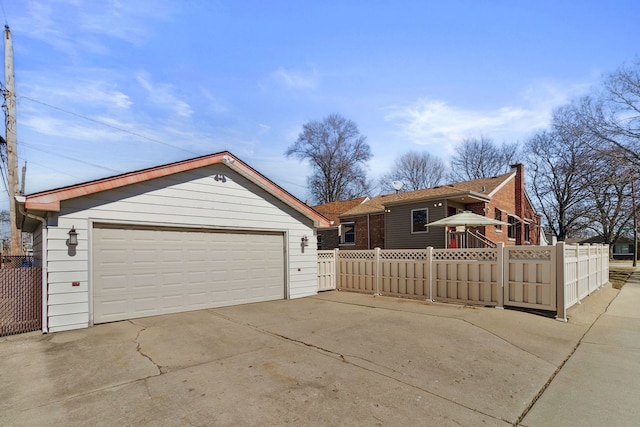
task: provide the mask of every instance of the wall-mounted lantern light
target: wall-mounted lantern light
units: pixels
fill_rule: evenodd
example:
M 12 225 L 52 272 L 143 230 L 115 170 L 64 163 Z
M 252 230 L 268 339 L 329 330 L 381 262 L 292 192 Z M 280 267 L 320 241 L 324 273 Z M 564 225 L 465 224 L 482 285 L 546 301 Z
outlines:
M 308 237 L 306 235 L 301 238 L 301 246 L 305 247 L 309 245 Z
M 78 234 L 73 225 L 72 227 L 68 233 L 69 237 L 69 243 L 68 241 L 69 246 L 77 246 L 78 244 L 78 237 L 77 239 Z

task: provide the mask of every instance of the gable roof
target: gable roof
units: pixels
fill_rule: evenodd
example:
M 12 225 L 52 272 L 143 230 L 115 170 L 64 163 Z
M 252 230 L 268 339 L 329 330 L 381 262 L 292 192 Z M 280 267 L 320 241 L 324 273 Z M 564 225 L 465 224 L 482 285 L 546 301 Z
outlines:
M 330 221 L 331 225 L 339 225 L 339 220 L 338 216 L 369 200 L 367 196 L 359 198 L 341 201 L 332 202 L 314 206 L 312 208 L 321 214 Z
M 314 222 L 315 227 L 325 227 L 329 225 L 329 221 L 323 216 L 229 152 L 225 151 L 217 153 L 118 175 L 60 188 L 40 192 L 24 196 L 16 196 L 16 202 L 26 211 L 42 213 L 60 211 L 60 201 L 67 200 L 167 176 L 199 168 L 221 163 L 238 173 L 264 190 Z M 23 220 L 18 217 L 18 225 Z M 20 212 L 18 216 L 25 216 Z
M 508 173 L 492 177 L 466 181 L 407 192 L 401 192 L 377 196 L 367 201 L 340 215 L 340 217 L 348 217 L 367 214 L 383 213 L 387 207 L 437 198 L 459 199 L 461 202 L 466 198 L 479 201 L 488 201 L 498 191 L 511 180 L 515 177 L 516 172 L 513 171 Z
M 507 184 L 511 179 L 515 178 L 516 174 L 515 170 L 511 172 L 491 177 L 478 179 L 451 184 L 448 185 L 450 186 L 480 193 L 485 193 L 490 197 L 491 197 Z

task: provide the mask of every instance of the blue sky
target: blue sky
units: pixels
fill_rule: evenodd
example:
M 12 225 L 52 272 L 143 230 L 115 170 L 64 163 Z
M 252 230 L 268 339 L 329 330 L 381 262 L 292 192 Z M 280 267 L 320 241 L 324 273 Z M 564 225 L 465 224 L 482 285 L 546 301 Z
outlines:
M 603 76 L 637 56 L 640 37 L 640 1 L 578 1 L 487 1 L 396 1 L 104 0 L 1 0 L 5 19 L 13 35 L 17 100 L 19 165 L 28 162 L 26 193 L 30 193 L 225 150 L 230 151 L 302 200 L 310 197 L 305 185 L 310 166 L 284 156 L 305 122 L 338 113 L 356 122 L 375 155 L 368 165 L 372 179 L 387 172 L 396 157 L 410 150 L 425 150 L 446 160 L 464 137 L 487 136 L 498 142 L 521 142 L 548 123 L 553 109 L 584 93 Z

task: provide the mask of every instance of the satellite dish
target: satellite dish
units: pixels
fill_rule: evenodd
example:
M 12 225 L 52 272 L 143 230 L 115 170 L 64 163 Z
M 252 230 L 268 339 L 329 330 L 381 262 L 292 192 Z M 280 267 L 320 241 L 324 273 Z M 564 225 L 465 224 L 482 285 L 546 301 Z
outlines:
M 404 186 L 404 183 L 401 181 L 392 181 L 391 185 L 396 191 L 400 191 Z

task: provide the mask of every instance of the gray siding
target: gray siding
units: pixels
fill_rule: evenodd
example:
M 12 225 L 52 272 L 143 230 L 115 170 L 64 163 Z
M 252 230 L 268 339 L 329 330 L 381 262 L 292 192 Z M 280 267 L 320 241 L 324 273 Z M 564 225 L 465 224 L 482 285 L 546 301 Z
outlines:
M 37 229 L 33 232 L 33 262 L 35 267 L 43 267 L 42 262 L 42 225 L 39 225 Z
M 291 208 L 256 185 L 223 165 L 206 167 L 82 197 L 63 202 L 58 216 L 50 220 L 48 238 L 49 292 L 49 325 L 51 332 L 86 327 L 91 323 L 91 222 L 114 222 L 177 226 L 279 231 L 284 232 L 287 240 L 286 272 L 288 296 L 294 298 L 317 294 L 316 238 L 314 234 L 312 221 Z M 78 233 L 79 244 L 73 255 L 66 244 L 68 230 L 74 225 Z M 302 250 L 300 243 L 305 234 L 309 240 L 309 245 Z M 218 173 L 224 174 L 226 182 L 213 180 L 213 176 Z M 80 281 L 80 286 L 70 286 L 73 281 Z
M 422 233 L 411 233 L 411 211 L 414 209 L 428 209 L 428 223 L 441 219 L 445 216 L 446 206 L 434 207 L 434 201 L 426 202 L 390 207 L 390 211 L 385 216 L 385 247 L 388 249 L 419 249 L 428 247 L 443 248 L 445 244 L 445 231 L 443 227 L 428 227 L 428 232 Z

